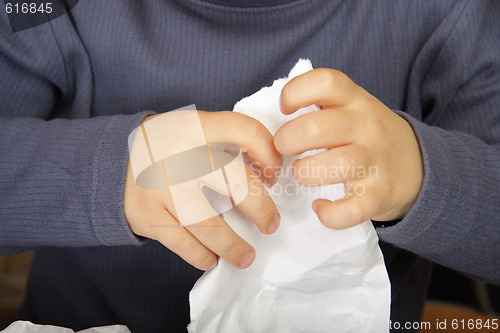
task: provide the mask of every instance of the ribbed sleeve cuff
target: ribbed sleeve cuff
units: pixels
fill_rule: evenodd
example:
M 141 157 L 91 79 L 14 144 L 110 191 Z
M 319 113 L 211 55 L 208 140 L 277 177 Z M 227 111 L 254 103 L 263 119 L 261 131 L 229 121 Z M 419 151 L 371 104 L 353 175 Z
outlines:
M 132 233 L 124 216 L 124 188 L 129 154 L 128 149 L 128 136 L 141 122 L 147 116 L 154 112 L 142 112 L 135 115 L 119 116 L 110 117 L 109 123 L 104 129 L 95 152 L 92 168 L 92 180 L 90 200 L 91 216 L 93 230 L 96 236 L 103 245 L 140 245 L 144 240 Z
M 399 247 L 411 250 L 415 247 L 422 247 L 420 239 L 424 236 L 433 238 L 430 229 L 435 221 L 445 214 L 444 210 L 446 198 L 449 196 L 451 178 L 450 173 L 451 167 L 442 133 L 444 130 L 434 127 L 429 126 L 413 118 L 406 113 L 397 111 L 396 113 L 405 119 L 412 127 L 415 133 L 419 143 L 422 155 L 424 166 L 424 176 L 423 183 L 416 201 L 409 213 L 399 222 L 389 227 L 380 227 L 376 228 L 379 236 L 381 240 L 391 243 Z M 439 247 L 440 242 L 432 243 L 427 240 L 425 244 L 434 244 Z

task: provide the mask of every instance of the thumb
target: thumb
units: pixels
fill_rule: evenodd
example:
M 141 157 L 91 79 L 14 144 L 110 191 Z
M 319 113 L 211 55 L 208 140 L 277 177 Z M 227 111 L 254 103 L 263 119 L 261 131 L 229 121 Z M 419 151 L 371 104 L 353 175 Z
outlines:
M 362 223 L 375 216 L 380 204 L 380 200 L 379 196 L 370 194 L 370 192 L 365 192 L 363 187 L 363 190 L 358 192 L 354 191 L 350 191 L 344 198 L 338 200 L 332 201 L 325 199 L 321 199 L 315 200 L 312 204 L 312 208 L 321 222 L 327 227 L 333 229 L 345 229 Z

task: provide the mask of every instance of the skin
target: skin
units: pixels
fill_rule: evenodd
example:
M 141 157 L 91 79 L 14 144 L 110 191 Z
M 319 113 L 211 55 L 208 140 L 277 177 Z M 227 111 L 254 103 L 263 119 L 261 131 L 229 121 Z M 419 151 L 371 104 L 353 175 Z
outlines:
M 292 79 L 282 90 L 280 103 L 281 111 L 288 115 L 303 107 L 313 104 L 319 105 L 322 110 L 301 116 L 287 123 L 278 130 L 274 138 L 274 143 L 280 154 L 297 155 L 307 150 L 323 148 L 329 149 L 316 155 L 297 160 L 294 165 L 296 179 L 301 184 L 307 186 L 316 186 L 328 184 L 344 183 L 347 191 L 346 197 L 334 202 L 322 199 L 313 202 L 312 207 L 323 224 L 332 229 L 344 229 L 361 223 L 369 219 L 377 221 L 389 221 L 403 218 L 410 210 L 417 198 L 423 179 L 424 171 L 420 148 L 412 128 L 405 120 L 393 112 L 377 99 L 340 72 L 332 69 L 318 68 Z M 313 172 L 313 168 L 334 168 L 338 173 L 325 173 Z M 352 167 L 356 170 L 374 170 L 377 172 L 352 173 Z
M 229 112 L 198 112 L 206 139 L 211 142 L 232 142 L 240 146 L 252 161 L 261 177 L 247 167 L 249 187 L 248 197 L 238 206 L 256 225 L 265 234 L 272 234 L 280 225 L 280 214 L 261 181 L 272 185 L 282 162 L 282 155 L 297 155 L 312 149 L 328 149 L 315 155 L 295 161 L 294 166 L 296 181 L 305 186 L 319 186 L 329 184 L 344 183 L 347 191 L 347 196 L 334 202 L 322 198 L 313 202 L 312 208 L 325 226 L 335 229 L 344 229 L 361 223 L 367 220 L 388 221 L 402 218 L 409 212 L 417 197 L 422 183 L 424 171 L 420 148 L 411 126 L 377 99 L 357 85 L 344 74 L 333 69 L 321 68 L 310 71 L 291 80 L 282 90 L 280 101 L 281 111 L 287 115 L 312 104 L 318 104 L 322 110 L 303 115 L 283 125 L 273 137 L 261 123 L 245 115 Z M 212 269 L 220 256 L 236 268 L 245 268 L 251 265 L 255 257 L 255 250 L 235 233 L 221 217 L 217 216 L 205 221 L 183 227 L 175 217 L 175 209 L 169 191 L 145 189 L 136 185 L 129 163 L 125 187 L 124 204 L 125 216 L 133 232 L 137 235 L 157 240 L 195 267 L 204 270 Z M 356 170 L 376 170 L 376 172 L 351 173 L 352 167 Z M 315 172 L 315 170 L 336 170 L 335 174 Z M 154 121 L 154 115 L 144 121 Z
M 239 237 L 219 215 L 205 221 L 183 227 L 176 218 L 174 205 L 168 188 L 164 190 L 155 190 L 142 188 L 136 185 L 129 162 L 125 184 L 124 203 L 125 217 L 132 231 L 137 235 L 156 240 L 177 254 L 190 264 L 201 270 L 211 270 L 217 263 L 219 256 L 237 268 L 245 268 L 251 265 L 255 257 L 255 251 L 252 246 Z M 254 166 L 267 170 L 278 170 L 282 162 L 282 157 L 275 149 L 271 133 L 257 120 L 241 114 L 230 112 L 198 112 L 207 142 L 233 142 L 255 162 Z M 248 194 L 238 207 L 249 217 L 264 234 L 271 234 L 279 227 L 280 217 L 277 208 L 266 190 L 261 180 L 251 169 L 247 167 Z M 271 177 L 275 172 L 261 172 L 263 181 L 269 184 L 275 180 Z M 150 116 L 142 122 L 155 121 L 155 116 Z

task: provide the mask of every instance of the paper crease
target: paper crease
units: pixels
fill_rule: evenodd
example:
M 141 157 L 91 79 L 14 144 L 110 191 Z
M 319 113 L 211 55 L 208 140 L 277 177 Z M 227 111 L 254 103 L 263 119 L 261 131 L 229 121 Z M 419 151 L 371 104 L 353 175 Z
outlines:
M 285 173 L 269 191 L 282 216 L 280 228 L 272 235 L 263 235 L 252 222 L 237 209 L 225 213 L 224 218 L 235 231 L 256 249 L 256 259 L 248 269 L 239 270 L 220 259 L 217 267 L 206 273 L 197 281 L 190 294 L 191 321 L 188 332 L 304 332 L 389 332 L 390 285 L 377 235 L 370 221 L 345 230 L 331 230 L 322 225 L 310 207 L 316 198 L 338 199 L 344 196 L 344 189 L 342 184 L 311 188 L 300 187 L 290 174 Z M 279 96 L 284 85 L 292 78 L 311 70 L 312 66 L 309 60 L 300 59 L 291 71 L 289 77 L 276 80 L 272 86 L 263 88 L 256 93 L 239 101 L 234 107 L 234 111 L 253 117 L 263 123 L 273 134 L 286 122 L 308 112 L 320 109 L 316 105 L 304 108 L 289 116 L 282 115 L 279 108 Z M 311 150 L 298 157 L 284 156 L 284 168 L 290 167 L 294 159 L 318 153 Z M 288 186 L 292 193 L 288 194 L 275 190 L 279 187 Z

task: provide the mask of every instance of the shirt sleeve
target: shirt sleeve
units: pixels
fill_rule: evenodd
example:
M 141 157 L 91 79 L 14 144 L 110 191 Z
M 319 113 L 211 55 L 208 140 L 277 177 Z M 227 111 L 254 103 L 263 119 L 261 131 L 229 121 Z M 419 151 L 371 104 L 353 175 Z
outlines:
M 0 255 L 46 246 L 86 246 L 139 244 L 141 240 L 132 233 L 124 217 L 123 198 L 128 156 L 128 136 L 150 112 L 127 115 L 92 117 L 92 88 L 85 58 L 75 45 L 69 45 L 64 56 L 51 31 L 51 25 L 47 24 L 15 34 L 10 31 L 5 13 L 0 15 L 0 233 Z
M 500 3 L 496 1 L 469 1 L 461 8 L 459 17 L 451 22 L 444 22 L 421 52 L 415 63 L 410 80 L 406 112 L 398 112 L 413 128 L 419 142 L 424 163 L 425 176 L 418 198 L 412 209 L 403 220 L 389 227 L 376 228 L 380 239 L 468 275 L 494 283 L 500 283 L 500 33 Z

